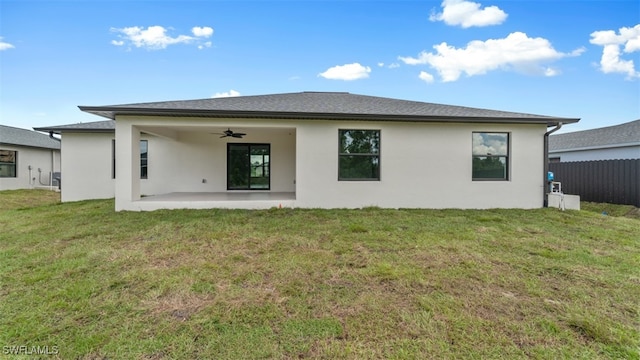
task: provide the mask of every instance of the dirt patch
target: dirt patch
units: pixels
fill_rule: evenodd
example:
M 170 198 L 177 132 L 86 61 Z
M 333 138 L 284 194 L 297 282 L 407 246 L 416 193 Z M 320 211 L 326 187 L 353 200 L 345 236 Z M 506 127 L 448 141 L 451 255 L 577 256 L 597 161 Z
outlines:
M 625 218 L 626 217 L 637 219 L 640 219 L 640 208 L 635 207 L 631 209 L 625 214 Z
M 157 314 L 162 313 L 167 314 L 177 321 L 185 321 L 198 311 L 213 301 L 211 297 L 207 296 L 196 296 L 192 294 L 170 294 L 172 295 L 165 296 L 145 302 L 145 305 L 149 308 L 152 313 Z

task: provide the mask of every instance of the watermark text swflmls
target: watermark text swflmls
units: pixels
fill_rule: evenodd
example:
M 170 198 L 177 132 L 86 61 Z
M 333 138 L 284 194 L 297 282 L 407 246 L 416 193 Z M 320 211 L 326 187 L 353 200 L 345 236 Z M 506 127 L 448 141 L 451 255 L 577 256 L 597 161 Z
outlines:
M 11 346 L 3 346 L 2 351 L 3 355 L 55 355 L 59 354 L 59 346 L 36 346 L 16 345 Z

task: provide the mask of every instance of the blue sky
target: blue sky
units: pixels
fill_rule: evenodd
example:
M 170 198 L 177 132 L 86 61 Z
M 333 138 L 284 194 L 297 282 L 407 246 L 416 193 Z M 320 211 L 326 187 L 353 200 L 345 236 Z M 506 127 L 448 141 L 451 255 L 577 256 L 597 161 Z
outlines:
M 80 111 L 77 105 L 110 105 L 142 102 L 310 91 L 342 91 L 367 95 L 555 116 L 583 118 L 580 123 L 565 127 L 562 131 L 574 131 L 618 124 L 640 118 L 640 1 L 615 0 L 497 1 L 492 0 L 398 1 L 89 1 L 0 0 L 0 124 L 24 128 L 96 121 L 103 119 Z

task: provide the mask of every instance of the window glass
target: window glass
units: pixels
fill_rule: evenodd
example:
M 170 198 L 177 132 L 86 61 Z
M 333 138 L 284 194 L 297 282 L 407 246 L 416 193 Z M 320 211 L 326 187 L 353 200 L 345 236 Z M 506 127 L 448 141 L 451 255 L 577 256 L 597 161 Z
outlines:
M 342 155 L 339 160 L 340 175 L 341 179 L 379 179 L 379 162 L 378 157 L 358 156 L 348 156 Z
M 0 177 L 16 177 L 16 169 L 17 151 L 7 150 L 0 150 Z
M 148 177 L 148 141 L 146 140 L 141 140 L 140 143 L 140 160 L 141 162 L 140 167 L 140 171 L 141 179 L 147 179 Z
M 379 150 L 379 144 L 380 132 L 375 130 L 340 130 L 340 154 L 378 154 Z
M 140 140 L 140 179 L 148 179 L 148 140 Z M 115 179 L 116 177 L 116 151 L 115 138 L 112 141 L 112 178 Z
M 116 158 L 115 153 L 116 155 L 115 139 L 112 139 L 112 159 L 111 163 L 112 167 L 112 178 L 115 179 L 116 177 Z
M 504 133 L 473 132 L 473 142 L 472 154 L 473 158 L 472 165 L 472 180 L 508 180 L 509 148 L 509 133 Z
M 338 172 L 339 180 L 380 180 L 380 130 L 339 130 L 339 141 L 340 145 L 339 150 Z
M 266 190 L 270 189 L 270 144 L 228 144 L 227 175 L 227 188 L 230 190 Z

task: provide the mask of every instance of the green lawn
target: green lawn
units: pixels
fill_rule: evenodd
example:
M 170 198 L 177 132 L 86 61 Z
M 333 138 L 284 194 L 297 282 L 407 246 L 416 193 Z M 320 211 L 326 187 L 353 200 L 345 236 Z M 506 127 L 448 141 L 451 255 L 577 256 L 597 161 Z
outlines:
M 276 209 L 261 211 L 231 210 L 179 210 L 138 213 L 113 211 L 113 200 L 59 203 L 57 193 L 32 191 L 0 191 L 0 358 L 32 358 L 38 349 L 56 353 L 41 358 L 82 359 L 180 359 L 329 358 L 440 359 L 444 358 L 639 359 L 640 329 L 640 221 L 635 208 L 585 203 L 583 211 L 535 210 L 330 210 Z M 24 347 L 19 357 L 8 354 L 20 345 Z

